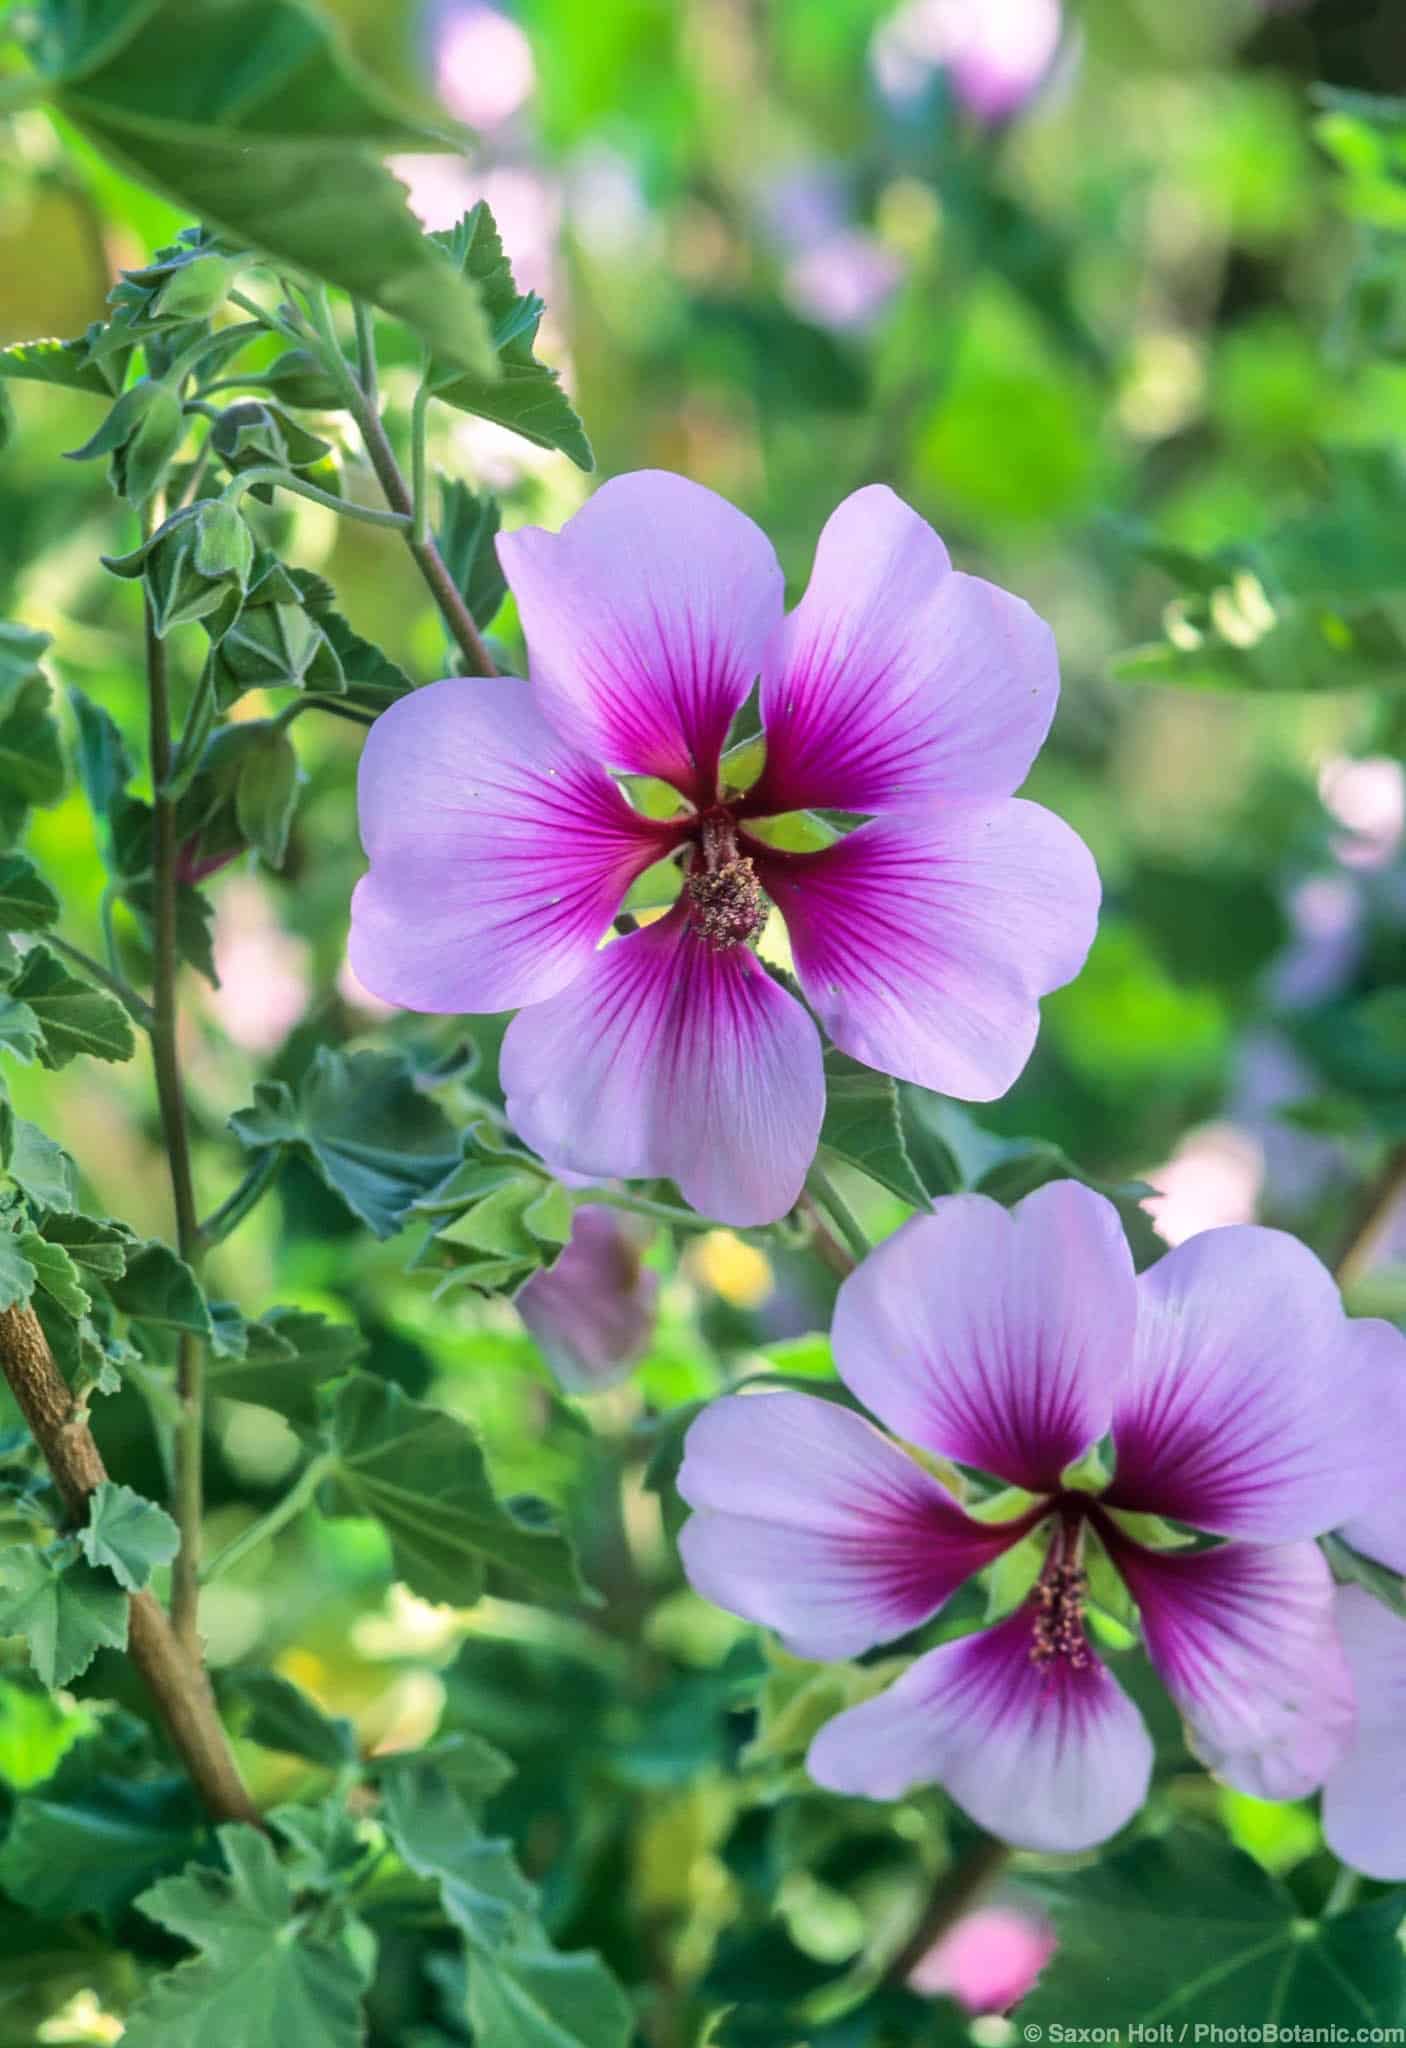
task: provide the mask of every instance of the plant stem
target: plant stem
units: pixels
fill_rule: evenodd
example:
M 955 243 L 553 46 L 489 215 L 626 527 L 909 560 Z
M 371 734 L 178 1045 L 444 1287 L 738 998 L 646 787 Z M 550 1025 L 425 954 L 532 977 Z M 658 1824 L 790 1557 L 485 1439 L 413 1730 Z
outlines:
M 1346 1866 L 1340 1866 L 1323 1907 L 1321 1918 L 1333 1917 L 1348 1910 L 1355 1901 L 1361 1885 L 1360 1874 Z
M 222 1575 L 293 1520 L 310 1504 L 317 1488 L 336 1463 L 335 1454 L 328 1452 L 313 1459 L 286 1494 L 263 1515 L 249 1525 L 214 1557 L 200 1575 L 205 1584 Z
M 856 1260 L 829 1228 L 818 1205 L 810 1194 L 803 1192 L 799 1205 L 809 1220 L 812 1246 L 823 1264 L 842 1280 L 855 1270 Z
M 278 715 L 275 723 L 284 729 L 309 710 L 322 710 L 366 729 L 376 722 L 376 714 L 353 705 L 347 704 L 336 698 L 317 695 L 304 695 L 297 698 Z
M 174 1746 L 213 1819 L 262 1823 L 245 1787 L 200 1667 L 191 1661 L 155 1596 L 146 1591 L 130 1598 L 128 1651 L 147 1685 Z M 78 1524 L 86 1519 L 88 1498 L 108 1476 L 85 1416 L 59 1371 L 33 1309 L 17 1305 L 0 1313 L 0 1368 L 48 1465 L 71 1518 Z
M 44 932 L 42 942 L 81 968 L 83 972 L 104 987 L 118 999 L 141 1028 L 150 1030 L 154 1021 L 154 1013 L 151 1006 L 138 991 L 83 950 L 53 932 Z
M 374 526 L 401 529 L 411 528 L 413 522 L 410 512 L 383 511 L 361 505 L 326 491 L 275 465 L 260 465 L 239 472 L 223 490 L 223 499 L 235 505 L 245 493 L 257 485 L 275 485 L 343 515 Z
M 357 353 L 357 377 L 361 388 L 372 404 L 376 404 L 378 396 L 377 369 L 373 311 L 366 301 L 355 297 L 352 301 Z
M 846 1247 L 856 1262 L 862 1261 L 872 1248 L 860 1223 L 817 1160 L 812 1165 L 807 1175 L 808 1191 L 829 1215 Z
M 347 407 L 360 430 L 368 458 L 390 507 L 404 522 L 408 547 L 464 659 L 466 673 L 492 677 L 498 673 L 475 622 L 444 561 L 432 534 L 419 540 L 414 533 L 414 501 L 383 426 L 375 399 L 356 379 L 341 349 L 325 291 L 318 291 L 310 301 L 326 366 L 341 386 Z
M 231 1194 L 199 1227 L 198 1238 L 203 1250 L 223 1242 L 254 1208 L 275 1179 L 284 1158 L 280 1147 L 269 1147 L 260 1153 Z
M 1334 1269 L 1340 1289 L 1345 1293 L 1359 1281 L 1369 1266 L 1398 1201 L 1406 1191 L 1406 1143 L 1399 1143 L 1390 1150 L 1380 1171 L 1364 1190 Z
M 707 1232 L 720 1228 L 712 1219 L 678 1206 L 592 1187 L 583 1197 L 593 1205 L 602 1205 L 650 1218 L 686 1231 Z
M 925 1913 L 884 1974 L 890 1982 L 904 1983 L 921 1958 L 967 1913 L 999 1875 L 1013 1854 L 1008 1846 L 994 1838 L 982 1837 L 970 1848 L 938 1888 Z
M 411 428 L 413 535 L 416 545 L 424 546 L 431 539 L 427 477 L 427 419 L 429 395 L 428 364 L 416 391 L 411 414 Z
M 157 1093 L 175 1213 L 178 1251 L 193 1266 L 198 1266 L 201 1246 L 194 1192 L 186 1108 L 177 1041 L 177 901 L 175 805 L 166 790 L 172 767 L 172 742 L 165 653 L 148 596 L 144 610 L 149 707 L 149 745 L 153 795 L 153 1014 L 150 1029 Z M 182 1409 L 175 1447 L 176 1495 L 174 1507 L 182 1538 L 172 1572 L 172 1619 L 177 1637 L 197 1668 L 202 1657 L 197 1625 L 199 1547 L 202 1517 L 203 1351 L 198 1338 L 182 1332 L 177 1359 L 177 1389 Z

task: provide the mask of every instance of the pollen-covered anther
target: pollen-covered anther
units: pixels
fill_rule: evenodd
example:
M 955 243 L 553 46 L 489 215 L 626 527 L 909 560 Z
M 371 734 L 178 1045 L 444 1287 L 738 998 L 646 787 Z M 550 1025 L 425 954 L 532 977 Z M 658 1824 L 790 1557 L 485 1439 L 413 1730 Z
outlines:
M 1056 1561 L 1053 1556 L 1046 1564 L 1035 1589 L 1036 1612 L 1029 1655 L 1033 1664 L 1050 1671 L 1058 1662 L 1066 1662 L 1073 1670 L 1085 1670 L 1091 1662 L 1084 1621 L 1087 1575 L 1079 1564 Z
M 692 928 L 718 951 L 726 951 L 746 943 L 759 934 L 766 920 L 767 908 L 751 858 L 739 855 L 727 860 L 715 868 L 691 873 L 685 883 L 690 902 Z

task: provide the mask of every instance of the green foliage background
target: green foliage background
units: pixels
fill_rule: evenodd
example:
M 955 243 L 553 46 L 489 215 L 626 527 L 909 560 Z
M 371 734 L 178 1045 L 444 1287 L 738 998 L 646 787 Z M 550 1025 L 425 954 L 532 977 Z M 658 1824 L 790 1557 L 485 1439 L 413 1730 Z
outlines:
M 499 1021 L 386 1016 L 346 974 L 358 725 L 405 685 L 446 671 L 445 627 L 399 538 L 257 482 L 243 502 L 261 543 L 295 571 L 223 641 L 209 716 L 234 705 L 216 791 L 239 861 L 182 899 L 182 1040 L 201 1216 L 265 1162 L 260 1201 L 208 1258 L 202 1292 L 171 1253 L 165 1150 L 130 1016 L 43 941 L 46 930 L 143 978 L 151 939 L 141 573 L 166 611 L 178 724 L 195 704 L 208 646 L 187 559 L 110 574 L 141 538 L 99 461 L 64 462 L 102 427 L 126 360 L 11 357 L 0 397 L 0 767 L 4 930 L 39 935 L 0 997 L 5 1171 L 30 1207 L 0 1256 L 0 1297 L 39 1303 L 116 1480 L 84 1529 L 40 1553 L 47 1503 L 6 1416 L 0 1681 L 0 2044 L 103 2041 L 244 2048 L 886 2047 L 967 2039 L 967 2020 L 892 1983 L 891 1961 L 968 1845 L 966 1824 L 935 1791 L 885 1809 L 820 1796 L 799 1769 L 808 1735 L 875 1672 L 801 1667 L 682 1587 L 671 1473 L 693 1404 L 759 1371 L 827 1381 L 829 1279 L 793 1232 L 655 1231 L 659 1327 L 634 1377 L 591 1402 L 561 1396 L 510 1300 L 570 1227 L 565 1197 L 490 1135 Z M 936 83 L 908 117 L 884 103 L 867 59 L 881 0 L 522 0 L 537 87 L 504 128 L 457 137 L 426 60 L 433 22 L 386 0 L 327 7 L 375 90 L 355 85 L 310 16 L 253 1 L 53 0 L 0 15 L 3 84 L 32 79 L 6 36 L 37 14 L 48 105 L 15 105 L 0 166 L 0 343 L 84 334 L 114 285 L 195 220 L 375 303 L 385 417 L 399 447 L 428 349 L 436 528 L 454 574 L 507 669 L 521 662 L 515 619 L 482 542 L 498 519 L 560 524 L 602 472 L 675 467 L 736 499 L 774 536 L 797 595 L 821 524 L 849 488 L 888 480 L 940 529 L 958 561 L 1025 594 L 1055 625 L 1066 678 L 1057 729 L 1028 786 L 1094 847 L 1107 903 L 1087 972 L 1046 1003 L 1039 1050 L 1013 1094 L 978 1117 L 833 1067 L 828 1162 L 871 1237 L 946 1188 L 1019 1194 L 1071 1169 L 1119 1194 L 1141 1260 L 1159 1247 L 1135 1183 L 1168 1184 L 1181 1230 L 1250 1211 L 1296 1230 L 1331 1261 L 1406 1122 L 1406 898 L 1399 838 L 1406 673 L 1406 109 L 1359 96 L 1406 88 L 1406 27 L 1390 0 L 1268 14 L 1250 0 L 1083 0 L 1056 80 L 1009 129 L 980 131 Z M 1073 1870 L 1022 1858 L 1009 1882 L 1053 1917 L 1062 1945 L 1027 2011 L 1039 2024 L 1406 2022 L 1398 1893 L 1363 1883 L 1349 1905 L 1309 1807 L 1269 1808 L 1219 1788 L 1193 1765 L 1163 1707 L 1155 1797 L 1127 1840 Z M 271 1834 L 206 1824 L 121 1657 L 126 1589 L 165 1585 L 174 1547 L 160 1445 L 171 1355 L 182 1337 L 210 1346 L 206 1551 L 230 1560 L 200 1606 L 218 1698 Z M 817 178 L 895 279 L 870 322 L 837 331 L 798 298 L 782 194 Z M 310 363 L 260 341 L 291 465 L 314 489 L 379 502 Z M 420 238 L 380 160 L 389 151 L 438 229 L 488 194 L 517 285 L 482 216 L 442 254 Z M 1353 1278 L 1354 1309 L 1406 1314 L 1406 1237 L 1387 1235 Z M 472 1126 L 445 1236 L 409 1213 L 453 1172 Z M 278 89 L 247 105 L 232 82 L 252 50 Z M 571 397 L 535 367 L 523 288 L 548 296 L 537 352 Z M 293 682 L 334 708 L 272 727 Z M 137 1331 L 128 1357 L 81 1334 L 95 1301 L 103 1334 Z M 294 1489 L 292 1508 L 266 1543 L 241 1539 Z M 265 460 L 255 433 L 229 445 L 230 469 Z M 103 53 L 138 14 L 141 32 L 120 63 Z M 74 1199 L 44 1133 L 79 1162 Z M 1135 1651 L 1119 1668 L 1156 1713 Z

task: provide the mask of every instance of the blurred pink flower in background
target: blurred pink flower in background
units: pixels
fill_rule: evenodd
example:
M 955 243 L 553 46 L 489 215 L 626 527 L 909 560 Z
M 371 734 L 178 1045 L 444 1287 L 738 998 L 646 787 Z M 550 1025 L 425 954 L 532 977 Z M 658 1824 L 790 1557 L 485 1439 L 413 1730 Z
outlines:
M 429 37 L 435 89 L 443 105 L 458 120 L 481 131 L 501 127 L 522 109 L 536 87 L 536 70 L 528 37 L 509 13 L 485 0 L 444 0 L 430 12 Z
M 866 230 L 854 227 L 830 236 L 786 266 L 783 291 L 792 308 L 819 325 L 843 331 L 860 331 L 872 325 L 882 314 L 902 278 L 904 268 L 901 258 Z
M 530 1279 L 515 1299 L 518 1310 L 564 1392 L 589 1393 L 602 1391 L 624 1378 L 648 1346 L 654 1323 L 659 1276 L 642 1268 L 641 1254 L 650 1231 L 636 1220 L 608 1206 L 586 1204 L 575 1210 L 571 1239 L 554 1266 Z
M 1362 758 L 1335 757 L 1322 764 L 1318 779 L 1319 795 L 1325 807 L 1348 834 L 1334 842 L 1334 852 L 1347 867 L 1374 868 L 1386 865 L 1399 852 L 1406 823 L 1406 782 L 1401 764 L 1391 757 L 1375 756 Z
M 1203 1230 L 1254 1221 L 1264 1174 L 1262 1149 L 1252 1133 L 1229 1123 L 1214 1123 L 1188 1133 L 1179 1143 L 1170 1161 L 1146 1174 L 1156 1191 L 1140 1203 L 1153 1221 L 1157 1233 L 1168 1245 L 1177 1246 Z
M 1018 114 L 1048 78 L 1056 60 L 1063 26 L 1060 0 L 909 0 L 877 28 L 871 47 L 871 63 L 881 94 L 900 111 L 925 98 L 937 70 L 944 71 L 959 105 L 983 122 L 996 124 Z
M 1028 1995 L 1057 1945 L 1054 1932 L 1042 1917 L 1014 1905 L 995 1903 L 969 1912 L 934 1943 L 908 1976 L 909 1987 L 923 1996 L 949 1996 L 974 2016 L 1006 2013 Z
M 798 163 L 764 181 L 758 201 L 761 220 L 771 240 L 787 257 L 783 275 L 783 295 L 794 311 L 818 325 L 845 332 L 863 331 L 881 316 L 904 275 L 904 259 L 877 236 L 855 222 L 845 168 L 820 159 Z
M 267 1053 L 277 1048 L 304 1013 L 311 995 L 307 945 L 280 926 L 270 892 L 253 876 L 229 880 L 217 898 L 214 932 L 214 958 L 221 985 L 207 993 L 208 1006 L 230 1038 L 248 1053 Z

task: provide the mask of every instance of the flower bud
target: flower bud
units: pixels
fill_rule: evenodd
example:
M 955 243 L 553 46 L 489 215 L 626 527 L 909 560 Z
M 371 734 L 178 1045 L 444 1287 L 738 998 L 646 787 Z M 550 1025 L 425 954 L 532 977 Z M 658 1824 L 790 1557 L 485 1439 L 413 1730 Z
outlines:
M 105 454 L 110 457 L 113 487 L 135 505 L 145 503 L 158 488 L 185 435 L 185 421 L 180 397 L 174 389 L 152 378 L 143 378 L 121 395 L 96 433 L 79 450 L 69 451 L 68 460 L 91 460 Z
M 193 561 L 200 574 L 213 579 L 233 578 L 243 595 L 247 590 L 254 559 L 254 542 L 252 534 L 237 505 L 224 498 L 203 501 L 196 508 Z
M 173 268 L 160 285 L 148 309 L 148 317 L 184 321 L 203 320 L 223 304 L 237 270 L 237 266 L 219 254 L 207 252 L 195 255 Z

